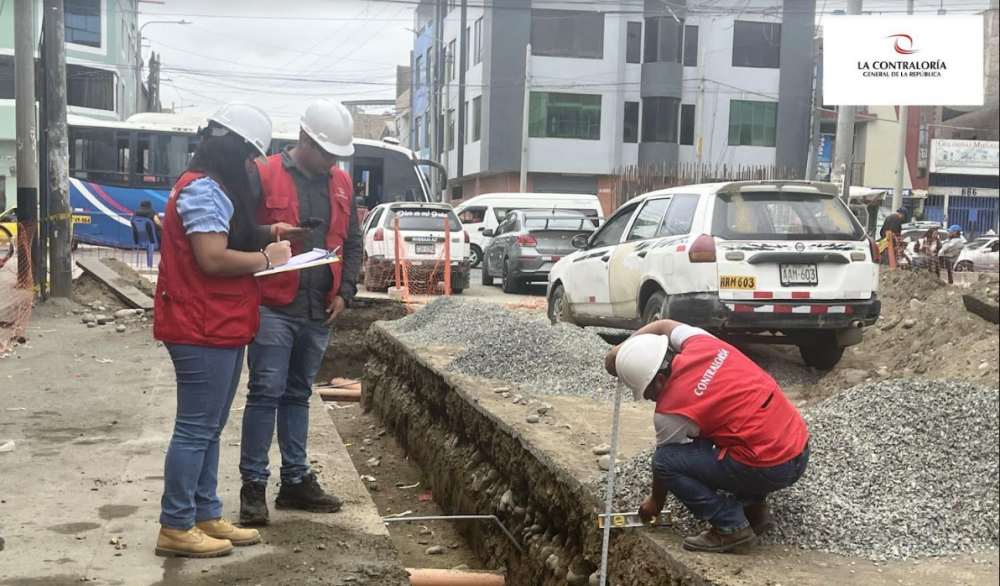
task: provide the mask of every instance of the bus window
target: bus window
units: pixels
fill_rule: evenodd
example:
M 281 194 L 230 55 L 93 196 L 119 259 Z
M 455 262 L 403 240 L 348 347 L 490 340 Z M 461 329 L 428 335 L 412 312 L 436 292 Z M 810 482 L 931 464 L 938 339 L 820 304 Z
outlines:
M 137 155 L 135 165 L 135 186 L 170 188 L 180 175 L 186 170 L 198 143 L 198 138 L 183 134 L 138 132 Z
M 380 148 L 367 145 L 355 144 L 355 155 L 342 166 L 351 174 L 356 196 L 364 198 L 366 206 L 370 209 L 380 204 L 399 201 L 427 201 L 424 188 L 412 159 L 405 154 L 388 148 Z
M 109 185 L 127 186 L 129 182 L 130 136 L 129 131 L 117 131 L 112 129 L 73 127 L 70 131 L 70 173 L 73 178 Z

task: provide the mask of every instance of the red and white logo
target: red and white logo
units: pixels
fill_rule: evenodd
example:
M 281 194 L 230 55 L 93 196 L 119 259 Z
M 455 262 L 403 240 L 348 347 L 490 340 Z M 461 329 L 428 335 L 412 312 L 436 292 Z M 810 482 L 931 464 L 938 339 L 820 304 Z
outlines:
M 907 34 L 894 34 L 886 38 L 895 38 L 894 49 L 899 55 L 910 55 L 918 52 L 918 50 L 913 49 L 914 43 L 913 38 Z

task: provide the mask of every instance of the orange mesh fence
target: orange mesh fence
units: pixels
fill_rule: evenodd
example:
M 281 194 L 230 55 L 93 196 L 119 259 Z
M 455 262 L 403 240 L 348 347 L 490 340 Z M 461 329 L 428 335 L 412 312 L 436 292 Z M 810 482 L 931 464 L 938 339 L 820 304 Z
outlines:
M 394 243 L 392 255 L 386 255 L 386 259 L 380 262 L 365 258 L 365 288 L 370 291 L 387 291 L 394 296 L 398 296 L 407 306 L 408 311 L 413 312 L 416 306 L 425 303 L 429 297 L 452 294 L 451 276 L 451 234 L 448 217 L 444 219 L 444 245 L 441 251 L 431 255 L 420 254 L 418 258 L 411 258 L 404 234 L 400 232 L 398 218 L 396 218 L 392 230 Z
M 889 234 L 880 244 L 883 256 L 883 263 L 894 269 L 910 271 L 926 271 L 951 284 L 971 284 L 977 280 L 979 272 L 996 272 L 1000 267 L 997 258 L 996 245 L 973 242 L 962 243 L 957 246 L 945 244 L 936 233 L 914 240 L 904 240 L 893 234 Z
M 16 235 L 10 229 L 0 227 L 0 353 L 5 353 L 21 338 L 26 328 L 31 314 L 35 292 L 33 280 L 31 248 L 33 235 L 36 228 L 35 224 L 19 223 L 16 228 Z

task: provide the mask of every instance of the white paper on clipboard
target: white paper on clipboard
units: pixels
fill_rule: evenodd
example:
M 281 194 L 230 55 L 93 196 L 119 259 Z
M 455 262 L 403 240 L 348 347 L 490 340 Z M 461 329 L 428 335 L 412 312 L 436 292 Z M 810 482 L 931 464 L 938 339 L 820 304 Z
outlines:
M 259 277 L 304 269 L 339 262 L 340 258 L 336 254 L 336 250 L 332 251 L 328 251 L 324 249 L 313 249 L 313 250 L 294 256 L 284 265 L 255 273 L 254 276 Z

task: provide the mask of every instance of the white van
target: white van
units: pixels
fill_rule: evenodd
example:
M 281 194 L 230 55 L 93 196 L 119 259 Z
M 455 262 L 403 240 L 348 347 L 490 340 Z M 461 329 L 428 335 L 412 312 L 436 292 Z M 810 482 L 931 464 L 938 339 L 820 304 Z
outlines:
M 490 240 L 482 235 L 485 229 L 495 230 L 510 211 L 531 209 L 554 210 L 571 210 L 579 212 L 592 219 L 596 228 L 604 221 L 604 212 L 597 196 L 588 194 L 515 193 L 491 193 L 474 197 L 457 205 L 455 211 L 470 237 L 470 265 L 475 268 L 482 260 L 482 252 Z

